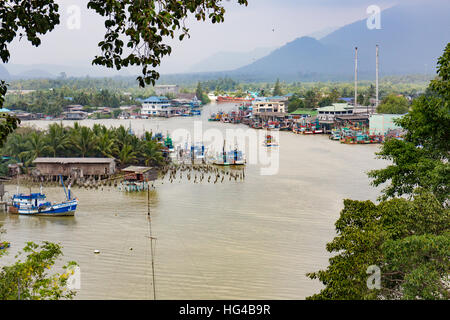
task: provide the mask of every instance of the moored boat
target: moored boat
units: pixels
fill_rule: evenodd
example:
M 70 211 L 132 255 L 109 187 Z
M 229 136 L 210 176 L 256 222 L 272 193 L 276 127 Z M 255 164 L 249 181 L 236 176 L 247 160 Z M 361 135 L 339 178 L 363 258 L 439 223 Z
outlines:
M 74 216 L 78 203 L 78 199 L 74 198 L 69 185 L 67 192 L 61 177 L 61 182 L 66 196 L 66 200 L 59 203 L 53 203 L 47 200 L 46 195 L 42 193 L 42 189 L 39 193 L 33 193 L 27 194 L 17 193 L 12 196 L 12 204 L 9 208 L 9 213 L 16 213 L 22 215 L 54 216 Z

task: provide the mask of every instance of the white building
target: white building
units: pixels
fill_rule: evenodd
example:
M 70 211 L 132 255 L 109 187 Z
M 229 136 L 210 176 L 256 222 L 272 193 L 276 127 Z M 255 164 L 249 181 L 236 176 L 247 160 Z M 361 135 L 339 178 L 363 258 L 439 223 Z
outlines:
M 254 102 L 252 111 L 256 114 L 263 113 L 284 113 L 286 112 L 285 107 L 286 109 L 286 105 L 285 102 L 262 101 L 261 101 L 256 101 L 258 102 Z
M 354 108 L 353 106 L 346 103 L 333 103 L 333 105 L 332 106 L 328 106 L 317 109 L 318 113 L 317 117 L 319 121 L 334 121 L 336 116 L 345 115 L 349 115 L 353 114 Z
M 152 96 L 142 101 L 142 106 L 141 113 L 142 115 L 153 116 L 159 116 L 166 117 L 171 115 L 174 111 L 174 109 L 171 104 L 169 100 L 165 97 L 160 97 Z

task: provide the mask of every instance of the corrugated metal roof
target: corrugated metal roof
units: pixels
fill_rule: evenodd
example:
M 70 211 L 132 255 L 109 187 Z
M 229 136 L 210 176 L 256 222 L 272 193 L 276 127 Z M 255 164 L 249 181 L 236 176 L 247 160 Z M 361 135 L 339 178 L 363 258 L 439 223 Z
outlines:
M 122 171 L 127 172 L 141 173 L 141 174 L 146 172 L 152 169 L 151 167 L 147 167 L 133 166 L 130 166 L 122 170 Z
M 47 158 L 39 157 L 41 158 L 37 158 L 32 162 L 35 163 L 58 163 L 62 164 L 79 163 L 90 163 L 94 164 L 99 163 L 112 163 L 116 160 L 112 158 Z

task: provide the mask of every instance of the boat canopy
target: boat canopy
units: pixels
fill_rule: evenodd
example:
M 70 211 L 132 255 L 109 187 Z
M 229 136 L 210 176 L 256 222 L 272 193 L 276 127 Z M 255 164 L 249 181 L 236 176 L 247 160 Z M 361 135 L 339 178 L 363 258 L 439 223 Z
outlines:
M 15 194 L 13 197 L 17 199 L 27 199 L 25 200 L 34 199 L 44 199 L 47 197 L 43 194 L 39 193 L 32 193 L 27 195 L 25 194 Z

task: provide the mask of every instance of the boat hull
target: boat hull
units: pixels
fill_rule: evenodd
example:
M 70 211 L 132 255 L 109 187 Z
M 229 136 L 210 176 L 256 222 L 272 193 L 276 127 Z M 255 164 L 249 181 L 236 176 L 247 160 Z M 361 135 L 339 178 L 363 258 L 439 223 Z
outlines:
M 34 207 L 30 208 L 18 208 L 18 214 L 23 215 L 47 216 L 74 216 L 78 204 L 77 200 L 67 202 L 53 205 L 49 207 L 41 208 L 43 207 L 37 208 Z

